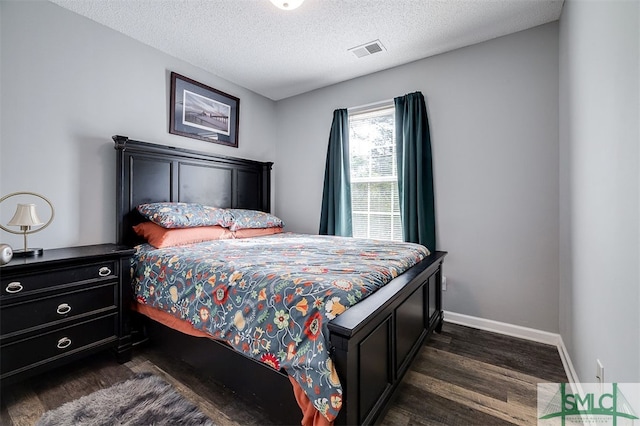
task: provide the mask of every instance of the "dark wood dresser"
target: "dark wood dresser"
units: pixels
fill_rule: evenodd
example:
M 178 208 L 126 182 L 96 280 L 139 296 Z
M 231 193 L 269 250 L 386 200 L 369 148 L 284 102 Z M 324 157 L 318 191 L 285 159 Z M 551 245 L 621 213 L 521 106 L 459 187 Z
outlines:
M 16 259 L 0 267 L 0 381 L 4 385 L 78 359 L 87 355 L 107 349 L 114 349 L 120 362 L 125 362 L 131 353 L 131 344 L 127 318 L 129 309 L 121 301 L 130 299 L 130 258 L 133 253 L 132 249 L 112 244 L 95 245 L 46 250 L 42 256 Z

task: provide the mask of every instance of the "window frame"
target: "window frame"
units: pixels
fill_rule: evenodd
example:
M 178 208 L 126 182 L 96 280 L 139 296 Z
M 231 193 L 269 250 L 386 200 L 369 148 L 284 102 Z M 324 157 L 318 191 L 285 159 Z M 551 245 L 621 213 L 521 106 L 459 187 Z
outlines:
M 396 160 L 395 125 L 395 108 L 393 100 L 349 109 L 349 148 L 352 207 L 352 216 L 353 236 L 357 238 L 368 238 L 392 241 L 403 241 L 401 218 L 399 207 L 397 166 Z M 374 148 L 390 148 L 392 165 L 391 166 L 392 174 L 387 176 L 375 176 L 372 169 L 375 157 L 371 153 L 373 147 L 369 146 L 368 166 L 369 176 L 363 177 L 354 177 L 354 161 L 355 145 L 359 144 L 353 136 L 354 132 L 352 125 L 352 121 L 362 121 L 370 118 L 383 117 L 390 116 L 392 121 L 391 140 L 387 143 Z M 366 192 L 366 210 L 356 209 L 352 199 L 357 192 L 354 185 L 364 184 L 387 183 L 393 182 L 390 198 L 390 210 L 372 209 L 371 201 L 373 193 L 369 187 Z M 388 231 L 389 237 L 385 237 L 382 232 L 375 233 L 373 217 L 389 217 L 390 228 Z M 366 215 L 366 234 L 359 233 L 358 229 L 363 228 L 356 225 L 361 221 L 356 219 L 356 215 Z

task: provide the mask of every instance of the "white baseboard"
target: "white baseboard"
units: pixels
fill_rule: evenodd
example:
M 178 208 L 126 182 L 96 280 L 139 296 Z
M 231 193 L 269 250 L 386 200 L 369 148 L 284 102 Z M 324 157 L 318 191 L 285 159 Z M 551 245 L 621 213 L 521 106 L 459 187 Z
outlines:
M 446 311 L 444 313 L 444 321 L 449 323 L 461 325 L 492 332 L 546 344 L 552 345 L 557 347 L 564 368 L 570 383 L 579 383 L 578 378 L 571 361 L 569 354 L 560 334 L 534 329 L 472 316 Z
M 582 390 L 580 387 L 580 381 L 571 361 L 568 351 L 561 336 L 559 336 L 560 338 L 558 345 L 559 354 L 563 363 L 564 368 L 570 383 L 579 387 L 577 390 L 574 386 L 574 393 L 578 393 L 583 394 Z
M 559 334 L 547 332 L 535 329 L 520 326 L 472 316 L 445 311 L 444 314 L 444 321 L 492 332 L 547 344 L 557 346 L 561 338 Z

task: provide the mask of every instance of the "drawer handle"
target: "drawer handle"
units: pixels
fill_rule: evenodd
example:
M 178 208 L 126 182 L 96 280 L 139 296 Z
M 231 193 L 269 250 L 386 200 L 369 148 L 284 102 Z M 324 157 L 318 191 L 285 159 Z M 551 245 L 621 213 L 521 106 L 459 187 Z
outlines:
M 101 277 L 105 277 L 110 275 L 111 274 L 111 270 L 107 267 L 101 267 L 98 272 L 99 276 Z
M 57 348 L 62 349 L 64 349 L 70 346 L 72 342 L 70 341 L 72 340 L 67 337 L 62 337 L 57 343 Z
M 71 306 L 66 303 L 62 303 L 64 304 L 61 304 L 57 307 L 56 312 L 61 315 L 64 315 L 70 312 L 71 310 Z
M 23 290 L 23 287 L 20 282 L 11 282 L 7 285 L 6 290 L 6 292 L 9 293 L 17 293 Z

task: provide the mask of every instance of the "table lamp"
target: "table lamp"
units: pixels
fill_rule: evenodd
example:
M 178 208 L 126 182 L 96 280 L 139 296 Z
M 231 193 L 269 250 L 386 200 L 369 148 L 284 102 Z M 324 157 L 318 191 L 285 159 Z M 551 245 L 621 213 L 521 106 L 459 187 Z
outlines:
M 45 223 L 39 218 L 36 209 L 36 205 L 32 203 L 18 203 L 14 215 L 7 225 L 20 227 L 20 231 L 11 230 L 1 225 L 0 228 L 11 233 L 23 235 L 24 249 L 13 250 L 13 257 L 30 257 L 42 255 L 44 249 L 40 248 L 28 248 L 27 239 L 27 235 L 38 232 L 45 228 L 52 222 L 54 215 L 54 209 L 52 203 L 47 199 L 41 195 L 30 192 L 16 192 L 1 198 L 0 203 L 9 198 L 18 195 L 31 195 L 42 199 L 49 204 L 51 211 L 51 218 Z M 32 230 L 32 227 L 42 225 L 38 228 Z

